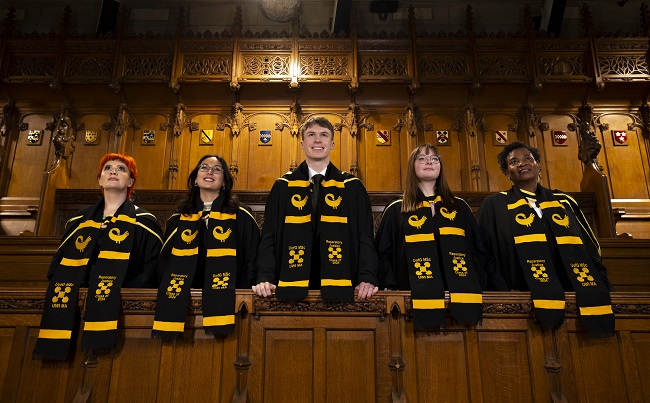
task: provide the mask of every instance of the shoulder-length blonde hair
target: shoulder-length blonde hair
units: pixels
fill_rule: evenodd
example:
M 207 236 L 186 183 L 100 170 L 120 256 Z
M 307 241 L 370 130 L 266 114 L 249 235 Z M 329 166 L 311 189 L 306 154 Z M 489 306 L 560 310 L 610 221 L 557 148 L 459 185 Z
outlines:
M 404 193 L 403 195 L 402 212 L 410 212 L 415 211 L 421 202 L 426 200 L 425 196 L 419 187 L 419 180 L 415 173 L 415 167 L 416 159 L 421 152 L 427 154 L 432 153 L 440 158 L 440 171 L 434 189 L 436 195 L 442 197 L 442 203 L 446 208 L 451 209 L 455 207 L 454 196 L 448 185 L 444 174 L 444 170 L 442 158 L 439 153 L 437 148 L 431 144 L 427 143 L 419 146 L 411 152 L 407 164 L 407 169 Z

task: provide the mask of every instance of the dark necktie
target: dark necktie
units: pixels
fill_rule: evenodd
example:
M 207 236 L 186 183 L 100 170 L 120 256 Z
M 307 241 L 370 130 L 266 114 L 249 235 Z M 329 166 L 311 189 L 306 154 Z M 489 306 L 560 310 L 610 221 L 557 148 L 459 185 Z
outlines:
M 316 211 L 317 207 L 320 188 L 321 182 L 323 178 L 323 174 L 317 174 L 312 177 L 313 184 L 312 203 L 314 211 Z

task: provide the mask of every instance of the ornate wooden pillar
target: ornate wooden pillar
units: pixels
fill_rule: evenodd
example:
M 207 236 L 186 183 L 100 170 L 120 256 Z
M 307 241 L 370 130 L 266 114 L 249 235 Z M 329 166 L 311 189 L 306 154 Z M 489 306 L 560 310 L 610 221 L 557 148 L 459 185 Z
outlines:
M 580 188 L 582 192 L 595 192 L 597 199 L 597 223 L 598 227 L 597 236 L 605 238 L 614 238 L 616 234 L 612 212 L 611 199 L 607 177 L 602 174 L 602 169 L 598 163 L 597 157 L 602 147 L 595 134 L 591 129 L 593 120 L 593 106 L 586 104 L 581 107 L 579 113 L 581 122 L 577 126 L 580 141 L 578 151 L 580 159 L 583 163 L 584 170 Z
M 40 203 L 35 225 L 35 235 L 41 236 L 54 235 L 55 225 L 55 216 L 54 212 L 55 204 L 55 192 L 57 188 L 69 188 L 69 171 L 67 163 L 69 157 L 74 153 L 75 147 L 75 141 L 77 126 L 73 127 L 73 123 L 69 116 L 70 110 L 69 105 L 63 105 L 59 116 L 55 117 L 53 121 L 46 124 L 46 130 L 52 131 L 52 146 L 54 150 L 54 159 L 43 175 L 43 180 L 40 195 Z
M 411 94 L 415 94 L 419 90 L 420 86 L 419 77 L 418 61 L 417 40 L 416 21 L 414 13 L 414 8 L 412 4 L 409 7 L 409 12 L 408 16 L 409 20 L 409 28 L 411 40 L 410 44 L 411 50 L 411 54 L 410 56 L 412 60 L 411 64 L 412 66 L 412 70 L 410 74 L 412 78 L 409 86 L 409 90 Z
M 240 140 L 239 137 L 242 120 L 242 114 L 243 106 L 238 102 L 233 105 L 232 116 L 232 120 L 230 125 L 233 142 L 232 141 L 231 160 L 230 169 L 234 179 L 235 179 L 236 181 L 239 169 L 238 164 L 239 148 L 239 144 Z
M 233 36 L 232 65 L 231 78 L 230 85 L 230 89 L 234 91 L 239 91 L 240 87 L 238 80 L 238 72 L 239 68 L 238 64 L 239 56 L 239 41 L 243 24 L 242 15 L 242 11 L 241 6 L 237 5 L 234 18 L 233 25 Z
M 301 107 L 296 98 L 290 108 L 290 113 L 288 117 L 285 114 L 281 115 L 283 122 L 276 122 L 276 130 L 281 131 L 285 128 L 289 129 L 291 135 L 290 154 L 290 171 L 294 171 L 297 167 L 297 157 L 299 145 L 301 138 L 300 130 L 302 125 Z
M 588 54 L 590 59 L 586 61 L 590 68 L 595 85 L 597 91 L 602 91 L 605 86 L 598 61 L 598 57 L 593 28 L 593 20 L 588 4 L 583 4 L 582 8 L 580 9 L 582 22 L 585 33 L 588 38 L 589 50 Z
M 540 116 L 535 113 L 535 109 L 532 104 L 528 104 L 523 107 L 521 122 L 522 120 L 522 125 L 527 135 L 528 144 L 539 149 L 537 141 L 538 137 L 537 135 L 537 131 L 541 132 L 548 131 L 549 127 L 548 123 L 542 122 Z
M 408 136 L 407 137 L 407 148 L 409 151 L 412 150 L 418 146 L 417 124 L 416 120 L 417 106 L 412 102 L 410 102 L 405 109 L 406 111 L 404 118 L 405 126 Z
M 402 343 L 402 332 L 404 328 L 404 298 L 388 298 L 387 303 L 387 309 L 390 309 L 388 317 L 389 323 L 388 332 L 389 330 L 389 360 L 388 365 L 391 376 L 391 401 L 395 403 L 403 403 L 407 402 L 404 381 L 404 369 L 406 365 L 403 358 Z
M 180 86 L 178 82 L 178 77 L 182 72 L 182 67 L 183 59 L 180 55 L 181 49 L 181 42 L 184 26 L 185 14 L 184 9 L 181 5 L 179 8 L 179 14 L 177 20 L 175 32 L 173 53 L 172 58 L 169 88 L 176 93 L 180 91 Z
M 227 121 L 224 123 L 219 123 L 217 126 L 217 130 L 223 130 L 227 127 L 231 128 L 231 133 L 233 140 L 232 145 L 230 166 L 229 168 L 235 180 L 236 180 L 239 169 L 238 162 L 240 141 L 239 136 L 242 129 L 246 128 L 250 131 L 256 129 L 256 123 L 250 123 L 250 116 L 248 116 L 243 114 L 243 107 L 241 103 L 235 102 L 232 108 L 232 114 L 227 117 Z
M 233 391 L 232 402 L 243 403 L 248 402 L 248 371 L 252 363 L 249 355 L 250 319 L 251 315 L 248 306 L 253 307 L 253 295 L 246 295 L 242 303 L 239 304 L 239 310 L 237 313 L 236 329 L 237 339 L 237 356 L 234 365 L 236 372 L 235 387 Z
M 173 135 L 171 145 L 168 172 L 169 175 L 167 189 L 175 189 L 176 185 L 178 169 L 178 163 L 179 157 L 177 154 L 178 152 L 175 146 L 178 138 L 182 135 L 183 131 L 187 128 L 192 132 L 198 130 L 199 126 L 197 122 L 192 122 L 185 112 L 186 108 L 183 103 L 178 103 L 175 107 L 174 115 L 170 117 L 167 122 L 160 125 L 161 130 L 166 131 L 171 126 Z
M 557 335 L 560 330 L 542 330 L 542 337 L 545 355 L 544 369 L 546 370 L 549 382 L 550 395 L 552 402 L 567 402 L 562 389 L 562 378 L 561 374 L 562 370 L 562 362 L 559 355 L 559 351 L 557 345 Z
M 0 114 L 0 194 L 6 194 L 6 190 L 9 180 L 10 172 L 7 172 L 6 168 L 7 164 L 7 159 L 6 157 L 9 150 L 9 145 L 12 137 L 11 133 L 17 126 L 19 116 L 19 112 L 14 103 L 11 102 L 4 105 Z
M 350 136 L 346 139 L 350 150 L 350 166 L 349 171 L 354 175 L 358 177 L 359 173 L 358 156 L 358 127 L 359 129 L 358 120 L 358 115 L 359 106 L 354 101 L 354 95 L 352 101 L 348 107 L 348 112 L 341 123 L 334 125 L 336 131 L 342 131 L 343 128 L 347 128 Z M 340 141 L 344 141 L 342 137 Z
M 129 127 L 135 130 L 139 130 L 141 127 L 129 113 L 129 107 L 125 102 L 119 105 L 116 115 L 110 116 L 109 121 L 102 125 L 102 129 L 106 131 L 113 131 L 114 135 L 112 141 L 109 145 L 108 152 L 123 152 L 127 146 L 123 142 L 124 138 L 123 135 Z
M 464 125 L 467 132 L 469 162 L 470 168 L 470 191 L 481 191 L 481 169 L 479 155 L 479 146 L 477 136 L 478 125 L 479 125 L 475 110 L 475 106 L 472 104 L 466 104 L 464 112 Z

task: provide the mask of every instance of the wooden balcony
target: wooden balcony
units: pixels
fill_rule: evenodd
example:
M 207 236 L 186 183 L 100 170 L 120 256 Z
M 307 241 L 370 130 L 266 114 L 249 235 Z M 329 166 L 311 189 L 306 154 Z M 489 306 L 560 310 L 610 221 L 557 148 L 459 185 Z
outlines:
M 473 330 L 451 324 L 440 333 L 414 333 L 410 316 L 410 294 L 406 292 L 380 292 L 368 302 L 325 304 L 314 290 L 304 302 L 288 303 L 254 297 L 250 290 L 237 291 L 236 333 L 217 340 L 201 331 L 200 290 L 193 292 L 183 341 L 164 342 L 150 337 L 156 298 L 155 290 L 128 289 L 122 291 L 122 310 L 119 321 L 120 334 L 117 348 L 109 354 L 85 355 L 77 347 L 70 362 L 44 362 L 30 358 L 38 333 L 45 289 L 0 289 L 0 401 L 42 402 L 97 401 L 153 402 L 158 401 L 342 402 L 523 401 L 650 401 L 650 350 L 650 293 L 613 293 L 612 298 L 616 319 L 616 335 L 596 339 L 586 335 L 577 317 L 574 294 L 568 293 L 565 325 L 553 332 L 540 330 L 531 313 L 532 307 L 529 293 L 484 293 L 484 321 Z M 86 290 L 82 290 L 78 307 L 83 308 Z

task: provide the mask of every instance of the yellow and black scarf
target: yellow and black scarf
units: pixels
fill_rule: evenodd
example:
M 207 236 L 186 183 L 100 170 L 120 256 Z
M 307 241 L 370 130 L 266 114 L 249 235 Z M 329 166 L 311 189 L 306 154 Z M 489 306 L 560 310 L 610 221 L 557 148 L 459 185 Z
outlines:
M 197 212 L 191 215 L 180 215 L 177 226 L 166 239 L 160 259 L 161 271 L 163 275 L 158 293 L 152 337 L 167 339 L 179 338 L 183 335 L 190 295 L 190 290 L 197 268 L 199 248 L 202 242 L 206 249 L 205 278 L 202 295 L 203 327 L 207 334 L 226 335 L 233 332 L 235 320 L 235 292 L 237 268 L 236 256 L 237 238 L 236 213 L 221 213 L 224 202 L 222 195 L 213 202 L 211 212 Z M 169 243 L 172 247 L 164 248 Z
M 450 292 L 450 312 L 453 319 L 464 324 L 475 325 L 482 319 L 482 288 L 466 241 L 464 228 L 458 227 L 457 210 L 448 211 L 442 204 L 442 200 L 439 196 L 434 199 L 435 216 L 432 216 L 430 201 L 423 201 L 414 212 L 404 213 L 403 228 L 405 239 L 405 247 L 411 291 L 413 309 L 414 331 L 437 331 L 445 324 L 445 279 Z M 439 239 L 434 234 L 437 227 Z
M 98 239 L 101 235 L 101 247 L 91 271 L 84 318 L 84 326 L 82 336 L 82 350 L 87 351 L 108 349 L 115 346 L 117 339 L 117 325 L 120 307 L 120 291 L 127 269 L 135 235 L 136 216 L 135 207 L 130 201 L 126 200 L 113 217 L 105 221 L 106 227 L 102 229 L 102 221 L 94 217 L 100 217 L 104 205 L 103 200 L 79 219 L 80 224 L 63 241 L 59 248 L 63 250 L 63 256 L 53 273 L 46 294 L 45 304 L 38 337 L 33 355 L 37 358 L 60 360 L 66 359 L 69 353 L 79 289 L 88 265 L 92 260 Z
M 328 177 L 322 181 L 317 211 L 313 209 L 311 201 L 312 184 L 299 169 L 282 179 L 287 181 L 287 200 L 285 206 L 284 234 L 282 252 L 282 262 L 276 295 L 279 300 L 299 300 L 304 298 L 308 291 L 314 239 L 319 239 L 321 291 L 322 298 L 327 301 L 351 301 L 355 297 L 351 279 L 350 244 L 348 225 L 348 203 L 345 187 L 348 182 L 358 178 L 347 178 L 342 172 L 334 171 L 330 167 Z M 313 236 L 316 229 L 317 237 Z
M 590 333 L 614 333 L 614 319 L 609 291 L 593 263 L 584 246 L 577 226 L 580 225 L 570 209 L 566 209 L 546 187 L 538 186 L 537 194 L 528 192 L 514 186 L 508 194 L 508 211 L 509 223 L 514 239 L 516 253 L 526 281 L 530 289 L 536 316 L 544 328 L 558 328 L 564 320 L 565 310 L 564 291 L 556 270 L 564 270 L 576 293 L 576 299 L 583 324 Z M 563 267 L 555 267 L 550 248 L 553 243 L 557 244 L 559 261 Z M 529 200 L 533 201 L 542 211 L 541 219 L 531 206 Z M 554 239 L 547 239 L 547 227 L 552 235 Z

